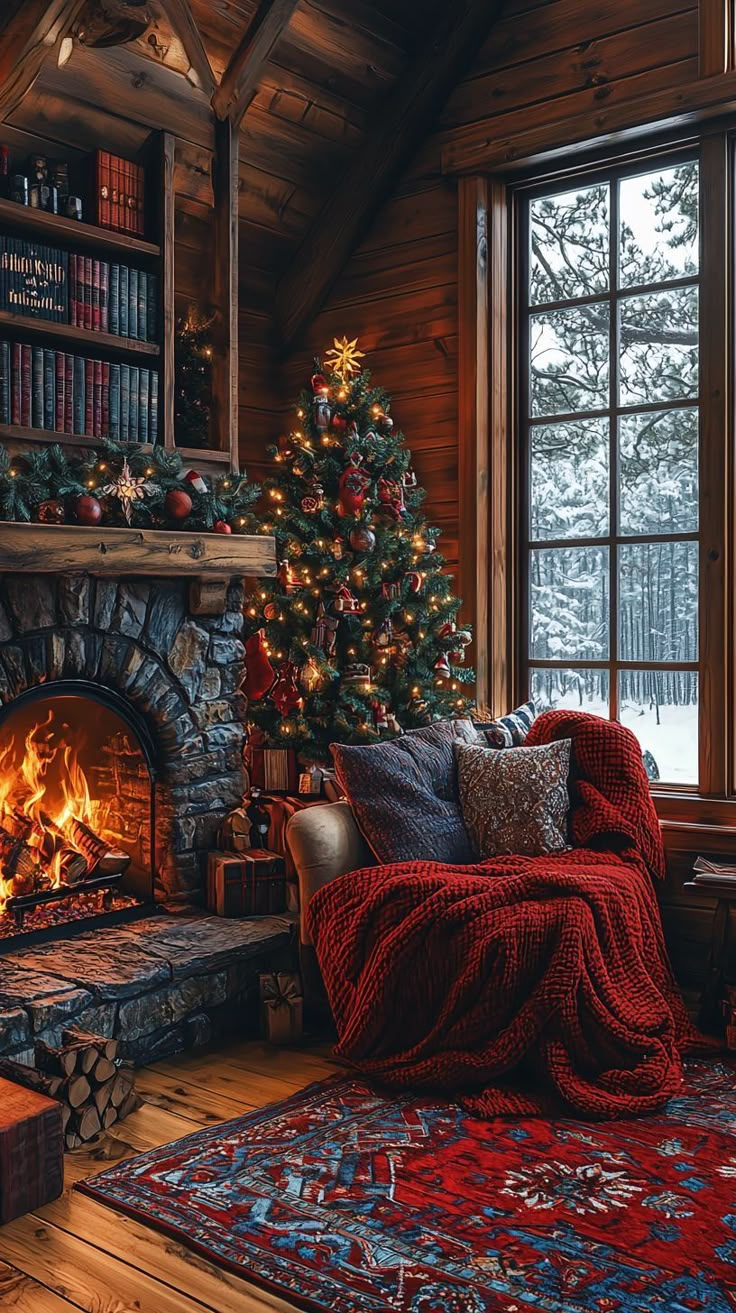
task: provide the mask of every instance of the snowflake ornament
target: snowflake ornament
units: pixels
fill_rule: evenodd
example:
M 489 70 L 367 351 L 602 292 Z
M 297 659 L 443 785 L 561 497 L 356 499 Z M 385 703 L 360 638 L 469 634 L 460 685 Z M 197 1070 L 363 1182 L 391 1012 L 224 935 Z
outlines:
M 127 523 L 131 524 L 132 510 L 136 502 L 155 492 L 155 486 L 142 476 L 134 476 L 130 469 L 127 458 L 125 458 L 119 475 L 111 480 L 106 486 L 100 489 L 101 495 L 114 497 L 119 500 L 122 509 Z
M 361 368 L 357 361 L 365 357 L 365 353 L 357 349 L 357 338 L 349 342 L 345 335 L 340 341 L 336 336 L 333 340 L 334 346 L 325 353 L 325 362 L 331 371 L 338 375 L 345 384 L 349 379 L 350 375 L 360 373 Z

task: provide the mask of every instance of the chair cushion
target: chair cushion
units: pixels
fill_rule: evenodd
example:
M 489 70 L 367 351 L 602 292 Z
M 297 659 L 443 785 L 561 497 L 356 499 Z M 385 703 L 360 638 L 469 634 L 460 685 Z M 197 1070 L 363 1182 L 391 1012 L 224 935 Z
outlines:
M 387 742 L 365 746 L 331 745 L 338 781 L 346 793 L 360 830 L 378 861 L 382 863 L 419 860 L 432 860 L 452 864 L 468 863 L 475 860 L 463 821 L 457 793 L 457 773 L 452 744 L 458 739 L 471 743 L 476 742 L 476 730 L 468 719 L 440 721 Z
M 539 856 L 568 849 L 567 822 L 570 803 L 567 785 L 570 765 L 571 740 L 565 739 L 535 747 L 510 748 L 504 751 L 461 743 L 456 745 L 462 814 L 477 858 L 483 859 L 503 854 Z

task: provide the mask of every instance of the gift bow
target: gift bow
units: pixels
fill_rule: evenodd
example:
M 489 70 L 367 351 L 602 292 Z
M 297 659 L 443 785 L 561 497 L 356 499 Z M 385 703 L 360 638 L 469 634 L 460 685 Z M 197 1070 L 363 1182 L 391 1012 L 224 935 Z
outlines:
M 260 980 L 262 1001 L 276 1008 L 288 1005 L 301 997 L 300 985 L 297 977 L 289 973 L 270 973 L 261 975 Z

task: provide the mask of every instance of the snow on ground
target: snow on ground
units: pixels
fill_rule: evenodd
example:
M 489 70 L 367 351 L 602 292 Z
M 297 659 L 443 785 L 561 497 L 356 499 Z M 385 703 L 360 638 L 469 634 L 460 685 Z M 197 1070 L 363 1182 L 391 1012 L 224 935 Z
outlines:
M 676 706 L 659 706 L 659 724 L 657 724 L 657 708 L 650 708 L 648 704 L 638 705 L 627 701 L 621 709 L 620 719 L 638 738 L 643 750 L 648 749 L 656 760 L 661 782 L 686 785 L 696 784 L 698 768 L 698 705 Z M 586 711 L 608 719 L 608 706 L 593 698 L 585 699 L 581 707 L 578 691 L 572 688 L 567 693 L 554 696 L 551 704 L 558 708 Z

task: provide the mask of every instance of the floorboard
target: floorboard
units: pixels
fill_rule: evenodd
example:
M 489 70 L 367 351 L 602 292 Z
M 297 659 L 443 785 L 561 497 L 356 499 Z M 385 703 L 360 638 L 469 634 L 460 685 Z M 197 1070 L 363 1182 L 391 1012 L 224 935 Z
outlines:
M 65 1190 L 60 1199 L 0 1229 L 0 1312 L 35 1313 L 130 1313 L 291 1313 L 294 1306 L 211 1264 L 163 1235 L 72 1190 L 73 1185 L 111 1164 L 290 1095 L 307 1085 L 341 1070 L 329 1057 L 329 1045 L 315 1045 L 279 1050 L 257 1041 L 238 1041 L 225 1044 L 217 1052 L 162 1061 L 137 1073 L 137 1085 L 144 1103 L 134 1114 L 65 1159 Z

